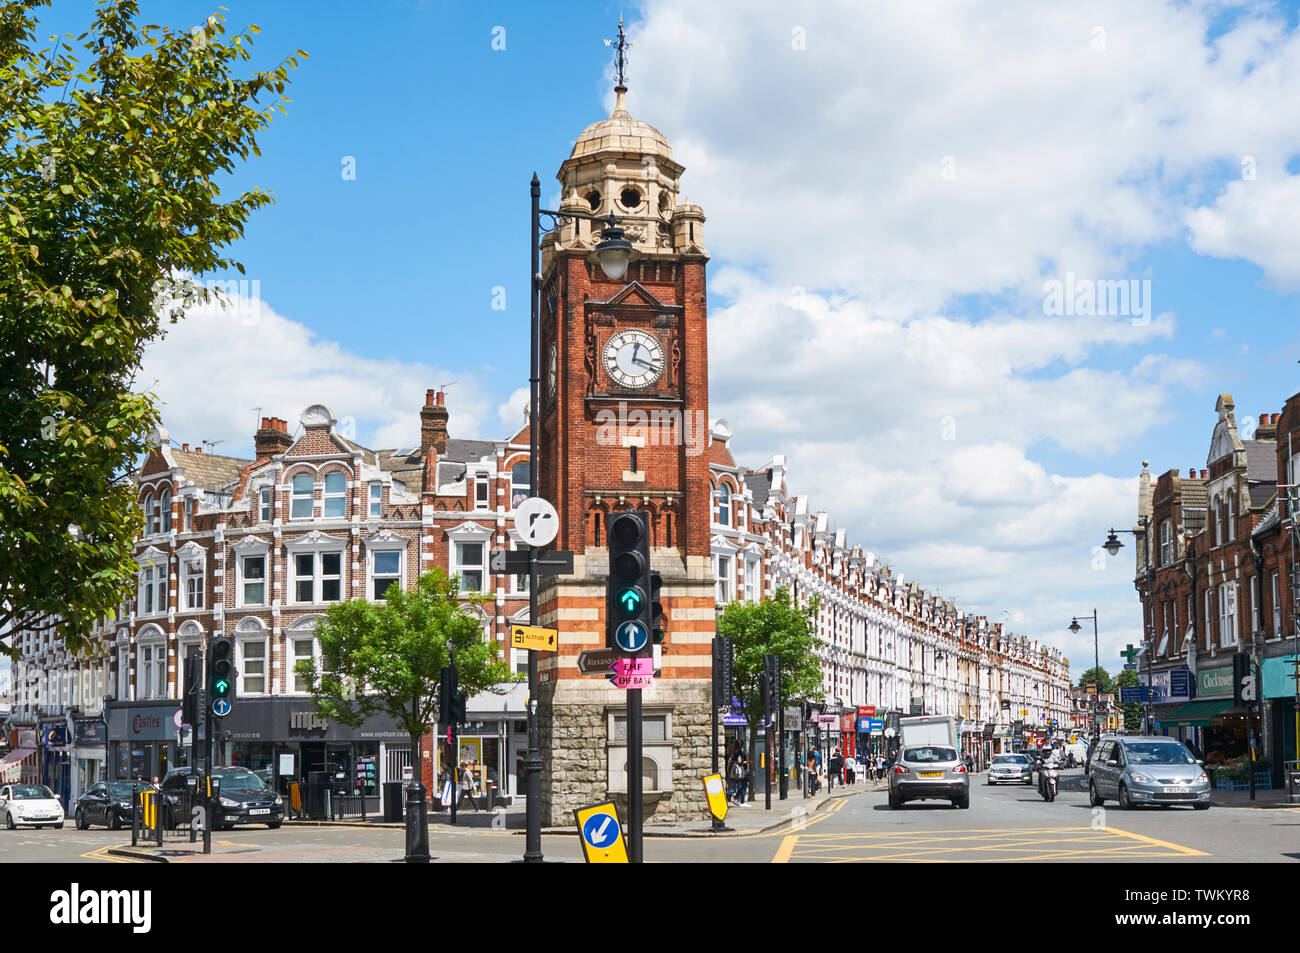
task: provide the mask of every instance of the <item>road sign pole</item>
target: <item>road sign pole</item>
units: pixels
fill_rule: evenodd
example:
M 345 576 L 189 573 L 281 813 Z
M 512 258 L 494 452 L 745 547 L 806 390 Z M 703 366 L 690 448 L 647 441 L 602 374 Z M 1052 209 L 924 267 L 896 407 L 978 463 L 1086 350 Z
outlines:
M 640 689 L 627 689 L 628 792 L 629 796 L 628 817 L 629 847 L 629 859 L 631 863 L 643 863 L 642 841 L 642 694 Z
M 718 724 L 719 692 L 722 669 L 721 661 L 722 649 L 721 639 L 715 635 L 712 644 L 711 715 L 712 744 L 711 749 L 711 773 L 715 775 L 719 774 L 719 728 Z M 723 821 L 713 814 L 711 829 L 716 832 L 724 829 Z M 724 787 L 730 779 L 724 778 Z
M 540 237 L 540 182 L 534 172 L 530 187 L 531 202 L 530 343 L 530 409 L 529 416 L 530 438 L 530 498 L 539 497 L 539 430 L 540 386 L 539 365 L 540 343 L 539 315 L 540 277 L 539 245 Z M 525 762 L 526 780 L 526 847 L 523 857 L 524 863 L 540 863 L 543 859 L 541 844 L 541 761 L 537 712 L 539 689 L 537 652 L 528 651 L 528 755 Z M 538 625 L 538 595 L 537 546 L 529 546 L 529 624 Z

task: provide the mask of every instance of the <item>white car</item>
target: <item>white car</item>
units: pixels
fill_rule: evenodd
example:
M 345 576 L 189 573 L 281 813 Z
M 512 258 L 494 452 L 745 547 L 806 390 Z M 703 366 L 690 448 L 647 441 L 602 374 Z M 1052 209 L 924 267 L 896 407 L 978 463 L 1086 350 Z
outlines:
M 62 804 L 48 788 L 42 785 L 22 784 L 11 784 L 0 788 L 0 817 L 10 831 L 21 825 L 63 827 L 65 816 Z

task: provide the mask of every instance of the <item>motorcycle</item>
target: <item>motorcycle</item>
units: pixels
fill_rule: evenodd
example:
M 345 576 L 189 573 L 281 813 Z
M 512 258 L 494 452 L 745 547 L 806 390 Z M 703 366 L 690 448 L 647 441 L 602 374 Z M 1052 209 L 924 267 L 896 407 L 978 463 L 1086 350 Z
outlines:
M 1038 767 L 1039 771 L 1039 792 L 1045 801 L 1051 802 L 1055 800 L 1059 787 L 1059 767 L 1040 762 Z

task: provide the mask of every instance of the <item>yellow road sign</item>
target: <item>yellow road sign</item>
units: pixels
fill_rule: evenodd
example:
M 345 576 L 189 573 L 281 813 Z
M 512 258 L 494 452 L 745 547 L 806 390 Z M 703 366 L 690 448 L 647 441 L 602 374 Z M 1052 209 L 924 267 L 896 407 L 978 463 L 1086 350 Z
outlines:
M 725 820 L 728 808 L 725 785 L 722 777 L 719 773 L 703 777 L 703 782 L 711 814 L 720 820 Z
M 587 863 L 629 863 L 621 824 L 618 818 L 616 807 L 612 801 L 606 801 L 579 808 L 574 811 L 577 826 Z
M 516 625 L 511 627 L 511 647 L 535 650 L 554 651 L 558 646 L 558 633 L 556 629 L 540 627 Z

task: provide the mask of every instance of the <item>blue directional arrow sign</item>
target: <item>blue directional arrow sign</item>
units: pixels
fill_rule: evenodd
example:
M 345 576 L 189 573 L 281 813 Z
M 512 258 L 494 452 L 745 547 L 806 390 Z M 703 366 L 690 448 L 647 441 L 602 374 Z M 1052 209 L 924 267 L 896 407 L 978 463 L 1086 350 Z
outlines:
M 649 638 L 649 632 L 643 624 L 636 620 L 630 620 L 621 624 L 616 631 L 615 640 L 619 648 L 626 652 L 638 652 L 647 645 Z
M 212 706 L 213 713 L 218 717 L 224 717 L 228 715 L 232 707 L 231 703 L 228 699 L 222 698 L 218 698 L 213 701 Z
M 588 818 L 582 827 L 582 835 L 585 841 L 593 848 L 602 849 L 615 843 L 621 834 L 621 827 L 616 817 L 611 814 L 597 813 Z

